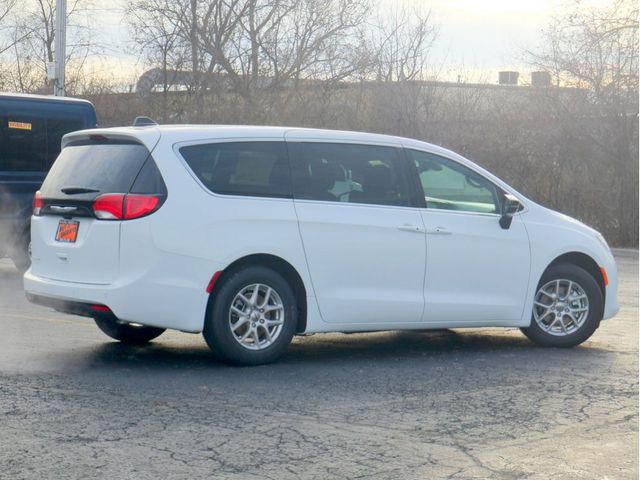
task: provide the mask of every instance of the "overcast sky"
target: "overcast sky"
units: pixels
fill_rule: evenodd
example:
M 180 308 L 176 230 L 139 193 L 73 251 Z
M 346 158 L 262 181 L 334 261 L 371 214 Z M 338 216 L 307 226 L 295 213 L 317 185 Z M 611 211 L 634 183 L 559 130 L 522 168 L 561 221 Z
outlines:
M 572 4 L 574 0 L 377 0 L 380 9 L 388 9 L 402 2 L 414 7 L 430 10 L 435 23 L 439 26 L 439 36 L 433 52 L 433 57 L 440 70 L 440 78 L 454 81 L 459 73 L 465 72 L 471 77 L 464 80 L 473 81 L 481 80 L 492 83 L 497 82 L 497 71 L 505 69 L 520 70 L 528 79 L 528 72 L 521 62 L 522 50 L 534 48 L 539 43 L 542 31 L 548 24 L 554 14 L 558 14 Z M 107 9 L 100 16 L 99 30 L 105 44 L 116 46 L 109 49 L 107 61 L 103 62 L 103 68 L 113 73 L 119 71 L 121 77 L 134 77 L 147 67 L 140 64 L 136 58 L 126 53 L 131 41 L 130 32 L 123 19 L 122 7 L 126 4 L 126 0 L 115 0 L 113 8 Z M 585 0 L 589 5 L 607 5 L 611 0 Z

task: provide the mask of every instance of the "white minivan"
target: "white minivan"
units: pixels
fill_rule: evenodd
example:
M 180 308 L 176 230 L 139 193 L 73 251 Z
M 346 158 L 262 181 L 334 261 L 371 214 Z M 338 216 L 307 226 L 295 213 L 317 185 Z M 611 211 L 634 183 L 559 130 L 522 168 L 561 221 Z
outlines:
M 573 219 L 534 203 L 488 172 L 459 155 L 439 147 L 411 139 L 364 133 L 277 127 L 217 126 L 149 126 L 80 131 L 65 136 L 61 153 L 35 197 L 32 221 L 32 265 L 23 278 L 29 300 L 69 313 L 93 317 L 101 331 L 122 342 L 146 343 L 168 329 L 202 333 L 212 350 L 225 361 L 243 365 L 271 362 L 283 353 L 295 334 L 473 327 L 520 327 L 526 336 L 540 345 L 560 347 L 579 345 L 593 334 L 601 320 L 617 314 L 617 271 L 612 253 L 600 233 Z

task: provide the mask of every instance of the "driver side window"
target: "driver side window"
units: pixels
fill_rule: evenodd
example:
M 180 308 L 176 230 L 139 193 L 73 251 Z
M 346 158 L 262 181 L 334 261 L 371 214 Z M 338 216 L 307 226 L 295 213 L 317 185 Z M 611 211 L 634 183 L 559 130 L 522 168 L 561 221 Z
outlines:
M 439 156 L 425 152 L 407 149 L 408 156 L 415 164 L 418 171 L 426 202 L 427 208 L 482 213 L 496 213 L 500 212 L 498 189 L 494 184 L 475 172 L 455 162 Z

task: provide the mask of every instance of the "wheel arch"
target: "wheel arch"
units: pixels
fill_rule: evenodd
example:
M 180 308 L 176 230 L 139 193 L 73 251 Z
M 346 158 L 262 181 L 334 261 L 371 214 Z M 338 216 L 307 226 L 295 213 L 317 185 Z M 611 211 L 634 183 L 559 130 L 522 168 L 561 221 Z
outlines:
M 549 269 L 556 265 L 564 263 L 572 264 L 580 267 L 592 275 L 601 290 L 603 297 L 603 306 L 606 299 L 606 288 L 603 276 L 599 265 L 592 257 L 582 252 L 576 251 L 571 251 L 558 256 L 552 261 L 549 264 L 541 274 L 540 279 L 542 278 Z
M 307 295 L 306 288 L 302 279 L 295 267 L 281 257 L 275 255 L 259 253 L 247 255 L 234 261 L 224 268 L 217 278 L 209 296 L 206 313 L 208 316 L 210 309 L 211 303 L 215 300 L 215 296 L 219 286 L 233 273 L 246 266 L 261 266 L 269 268 L 277 272 L 284 277 L 294 290 L 298 311 L 298 319 L 296 327 L 296 333 L 302 333 L 306 330 L 307 322 Z

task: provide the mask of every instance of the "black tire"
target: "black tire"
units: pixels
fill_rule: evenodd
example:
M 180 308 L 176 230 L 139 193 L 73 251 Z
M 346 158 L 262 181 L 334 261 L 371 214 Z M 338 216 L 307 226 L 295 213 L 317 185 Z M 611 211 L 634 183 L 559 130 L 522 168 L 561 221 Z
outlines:
M 604 299 L 603 294 L 597 282 L 591 274 L 577 265 L 571 264 L 559 264 L 551 267 L 544 273 L 537 287 L 536 292 L 549 282 L 559 279 L 565 279 L 577 283 L 585 291 L 589 304 L 589 310 L 586 318 L 578 329 L 566 335 L 557 336 L 547 332 L 539 325 L 532 314 L 530 327 L 520 329 L 530 340 L 539 345 L 546 347 L 572 347 L 580 344 L 587 340 L 598 328 L 603 315 Z
M 110 337 L 126 344 L 145 344 L 162 334 L 166 330 L 161 328 L 146 326 L 140 326 L 123 323 L 120 323 L 114 319 L 106 318 L 94 318 L 95 322 L 101 331 Z
M 16 268 L 20 274 L 24 274 L 29 268 L 31 264 L 30 258 L 24 255 L 18 254 L 14 252 L 11 256 L 11 260 L 12 260 Z
M 285 352 L 295 332 L 298 318 L 298 311 L 294 291 L 287 281 L 278 273 L 268 268 L 260 266 L 252 266 L 243 268 L 230 274 L 220 285 L 216 285 L 214 292 L 215 296 L 210 304 L 203 331 L 203 335 L 208 345 L 221 360 L 236 365 L 259 365 L 273 362 Z M 278 335 L 271 345 L 266 346 L 258 350 L 251 350 L 241 345 L 233 333 L 229 322 L 231 305 L 238 294 L 246 288 L 256 284 L 261 284 L 272 288 L 280 298 L 283 308 L 283 323 Z
M 12 247 L 10 257 L 18 270 L 23 275 L 31 265 L 31 261 L 29 253 L 30 245 L 30 232 L 28 229 L 19 239 L 16 244 Z

